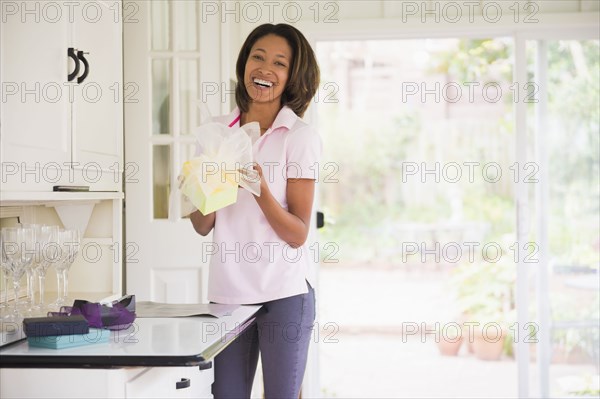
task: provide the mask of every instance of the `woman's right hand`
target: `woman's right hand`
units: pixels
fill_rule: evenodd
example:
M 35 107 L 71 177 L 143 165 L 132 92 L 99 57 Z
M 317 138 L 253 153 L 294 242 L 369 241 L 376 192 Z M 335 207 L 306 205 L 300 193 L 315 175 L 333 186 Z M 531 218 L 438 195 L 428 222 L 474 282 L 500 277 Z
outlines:
M 204 215 L 198 210 L 197 210 L 190 214 L 190 219 L 195 230 L 199 234 L 203 236 L 207 235 L 211 232 L 214 227 L 216 218 L 216 212 L 214 212 Z

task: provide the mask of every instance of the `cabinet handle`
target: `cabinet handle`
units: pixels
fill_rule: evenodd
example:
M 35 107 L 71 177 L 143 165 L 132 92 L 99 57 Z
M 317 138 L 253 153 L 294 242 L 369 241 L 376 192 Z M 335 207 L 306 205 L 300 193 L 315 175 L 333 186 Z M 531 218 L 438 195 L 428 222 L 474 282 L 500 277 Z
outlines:
M 69 48 L 68 49 L 68 58 L 69 56 L 73 60 L 75 64 L 75 68 L 72 73 L 68 74 L 68 80 L 69 82 L 73 80 L 79 73 L 80 67 L 79 60 L 76 55 L 75 53 L 75 49 L 71 47 Z
M 90 53 L 85 53 L 82 51 L 78 51 L 77 54 L 77 58 L 83 62 L 85 69 L 83 73 L 79 78 L 78 76 L 77 83 L 79 84 L 83 82 L 87 77 L 89 73 L 89 64 L 87 60 L 84 55 L 84 54 L 88 54 Z
M 190 379 L 186 378 L 181 378 L 181 380 L 177 382 L 176 383 L 176 389 L 183 389 L 188 388 L 191 386 L 191 382 Z

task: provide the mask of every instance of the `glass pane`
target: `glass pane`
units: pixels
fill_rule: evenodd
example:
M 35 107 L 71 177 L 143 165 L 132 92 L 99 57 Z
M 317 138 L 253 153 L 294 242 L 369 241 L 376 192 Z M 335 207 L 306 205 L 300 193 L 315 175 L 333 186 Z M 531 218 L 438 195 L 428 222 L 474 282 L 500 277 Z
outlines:
M 317 101 L 321 131 L 329 132 L 324 136 L 326 157 L 337 165 L 325 165 L 325 177 L 356 182 L 362 186 L 355 195 L 355 205 L 341 202 L 338 198 L 348 198 L 348 186 L 343 184 L 324 184 L 321 189 L 327 205 L 332 207 L 330 215 L 336 219 L 336 229 L 322 232 L 338 243 L 341 238 L 356 240 L 340 249 L 339 256 L 349 259 L 397 261 L 398 237 L 410 237 L 419 242 L 467 241 L 471 238 L 501 242 L 503 237 L 514 232 L 513 184 L 506 177 L 496 181 L 496 170 L 508 171 L 514 160 L 513 110 L 509 88 L 512 81 L 511 41 L 506 39 L 480 40 L 438 40 L 337 42 L 319 43 L 318 51 L 322 72 L 322 88 Z M 383 235 L 370 246 L 362 245 L 374 233 Z M 356 206 L 357 215 L 349 211 Z M 463 82 L 476 82 L 470 87 Z M 494 82 L 485 89 L 486 82 Z M 420 260 L 420 252 L 413 257 Z
M 153 165 L 153 199 L 154 219 L 164 219 L 168 218 L 168 204 L 170 192 L 171 160 L 170 145 L 157 145 L 153 147 L 153 157 L 152 161 Z
M 182 144 L 180 147 L 180 157 L 181 163 L 187 161 L 196 156 L 196 152 L 197 148 L 196 144 Z
M 180 158 L 180 160 L 181 164 L 195 157 L 197 148 L 196 144 L 181 144 L 179 148 L 180 148 L 180 154 L 179 152 Z M 189 215 L 187 215 L 183 217 L 185 219 L 189 218 Z
M 515 236 L 514 182 L 507 175 L 514 160 L 515 139 L 511 90 L 514 52 L 511 38 L 460 39 L 333 41 L 317 43 L 317 56 L 321 69 L 321 90 L 315 104 L 324 147 L 319 184 L 322 210 L 335 224 L 326 224 L 319 234 L 321 305 L 321 321 L 335 321 L 337 344 L 321 346 L 322 389 L 339 397 L 515 397 L 517 392 L 517 369 L 507 332 L 516 311 L 512 293 L 515 280 L 515 267 L 509 247 Z M 357 348 L 365 344 L 374 349 L 363 361 L 379 365 L 365 384 L 364 368 L 342 359 L 351 359 Z M 447 370 L 460 370 L 460 378 L 448 378 Z M 378 297 L 376 310 L 364 298 Z M 460 325 L 469 322 L 474 336 Z M 391 360 L 382 362 L 381 352 Z M 393 375 L 403 375 L 399 383 Z M 503 361 L 485 362 L 489 358 Z
M 170 49 L 170 9 L 168 1 L 158 0 L 151 1 L 152 32 L 152 49 L 155 51 L 166 50 Z
M 598 276 L 600 261 L 600 230 L 598 222 L 600 218 L 600 164 L 599 119 L 600 83 L 598 71 L 600 67 L 599 41 L 548 41 L 547 46 L 547 78 L 548 106 L 545 131 L 539 135 L 545 141 L 547 150 L 548 198 L 547 218 L 549 249 L 549 290 L 552 330 L 552 354 L 550 372 L 550 392 L 552 397 L 567 397 L 587 394 L 591 396 L 598 394 L 597 386 L 594 394 L 592 376 L 597 375 L 600 364 L 599 350 L 600 346 L 600 281 Z
M 181 50 L 192 51 L 197 50 L 198 29 L 197 16 L 197 1 L 184 0 L 186 1 L 177 1 L 173 3 L 176 8 L 176 14 L 178 17 L 178 22 L 175 28 L 176 30 L 176 50 Z
M 171 60 L 157 59 L 152 60 L 152 77 L 153 127 L 153 134 L 170 134 L 170 103 L 171 81 Z
M 194 128 L 199 125 L 199 110 L 197 102 L 199 100 L 198 79 L 198 60 L 180 60 L 180 73 L 179 80 L 181 118 L 180 122 L 182 134 L 191 134 Z

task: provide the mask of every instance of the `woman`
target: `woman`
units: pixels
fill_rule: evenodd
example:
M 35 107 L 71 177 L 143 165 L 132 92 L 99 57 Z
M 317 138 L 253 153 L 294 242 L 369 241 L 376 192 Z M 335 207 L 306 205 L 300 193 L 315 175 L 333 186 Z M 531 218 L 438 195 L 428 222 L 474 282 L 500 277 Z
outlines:
M 261 135 L 252 143 L 256 168 L 261 179 L 261 194 L 257 197 L 245 190 L 240 190 L 235 204 L 207 215 L 197 211 L 190 215 L 194 228 L 202 236 L 214 229 L 213 240 L 219 251 L 211 257 L 208 297 L 211 302 L 231 304 L 262 304 L 263 308 L 254 325 L 215 358 L 215 381 L 212 389 L 215 398 L 249 398 L 260 352 L 262 361 L 265 393 L 266 398 L 298 398 L 303 377 L 315 314 L 315 300 L 311 274 L 311 258 L 306 244 L 311 218 L 321 145 L 319 135 L 301 119 L 316 92 L 319 82 L 319 69 L 312 49 L 303 35 L 295 28 L 286 24 L 263 24 L 252 31 L 241 48 L 236 65 L 237 84 L 235 95 L 237 107 L 231 114 L 218 119 L 233 128 L 254 121 L 259 122 Z

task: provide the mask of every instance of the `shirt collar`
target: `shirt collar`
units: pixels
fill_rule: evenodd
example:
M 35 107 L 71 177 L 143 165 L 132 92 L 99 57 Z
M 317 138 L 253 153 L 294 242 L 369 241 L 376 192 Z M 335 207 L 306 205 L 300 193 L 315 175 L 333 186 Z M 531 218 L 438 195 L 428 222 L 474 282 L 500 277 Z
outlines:
M 279 128 L 284 127 L 290 130 L 298 119 L 298 117 L 291 108 L 287 106 L 283 106 L 276 117 L 272 125 L 272 131 Z
M 284 105 L 277 115 L 271 127 L 271 131 L 275 130 L 279 128 L 284 127 L 290 130 L 298 119 L 298 117 L 290 107 Z M 227 119 L 227 125 L 237 120 L 239 120 L 235 123 L 239 122 L 240 112 L 239 108 L 237 106 L 229 115 Z

